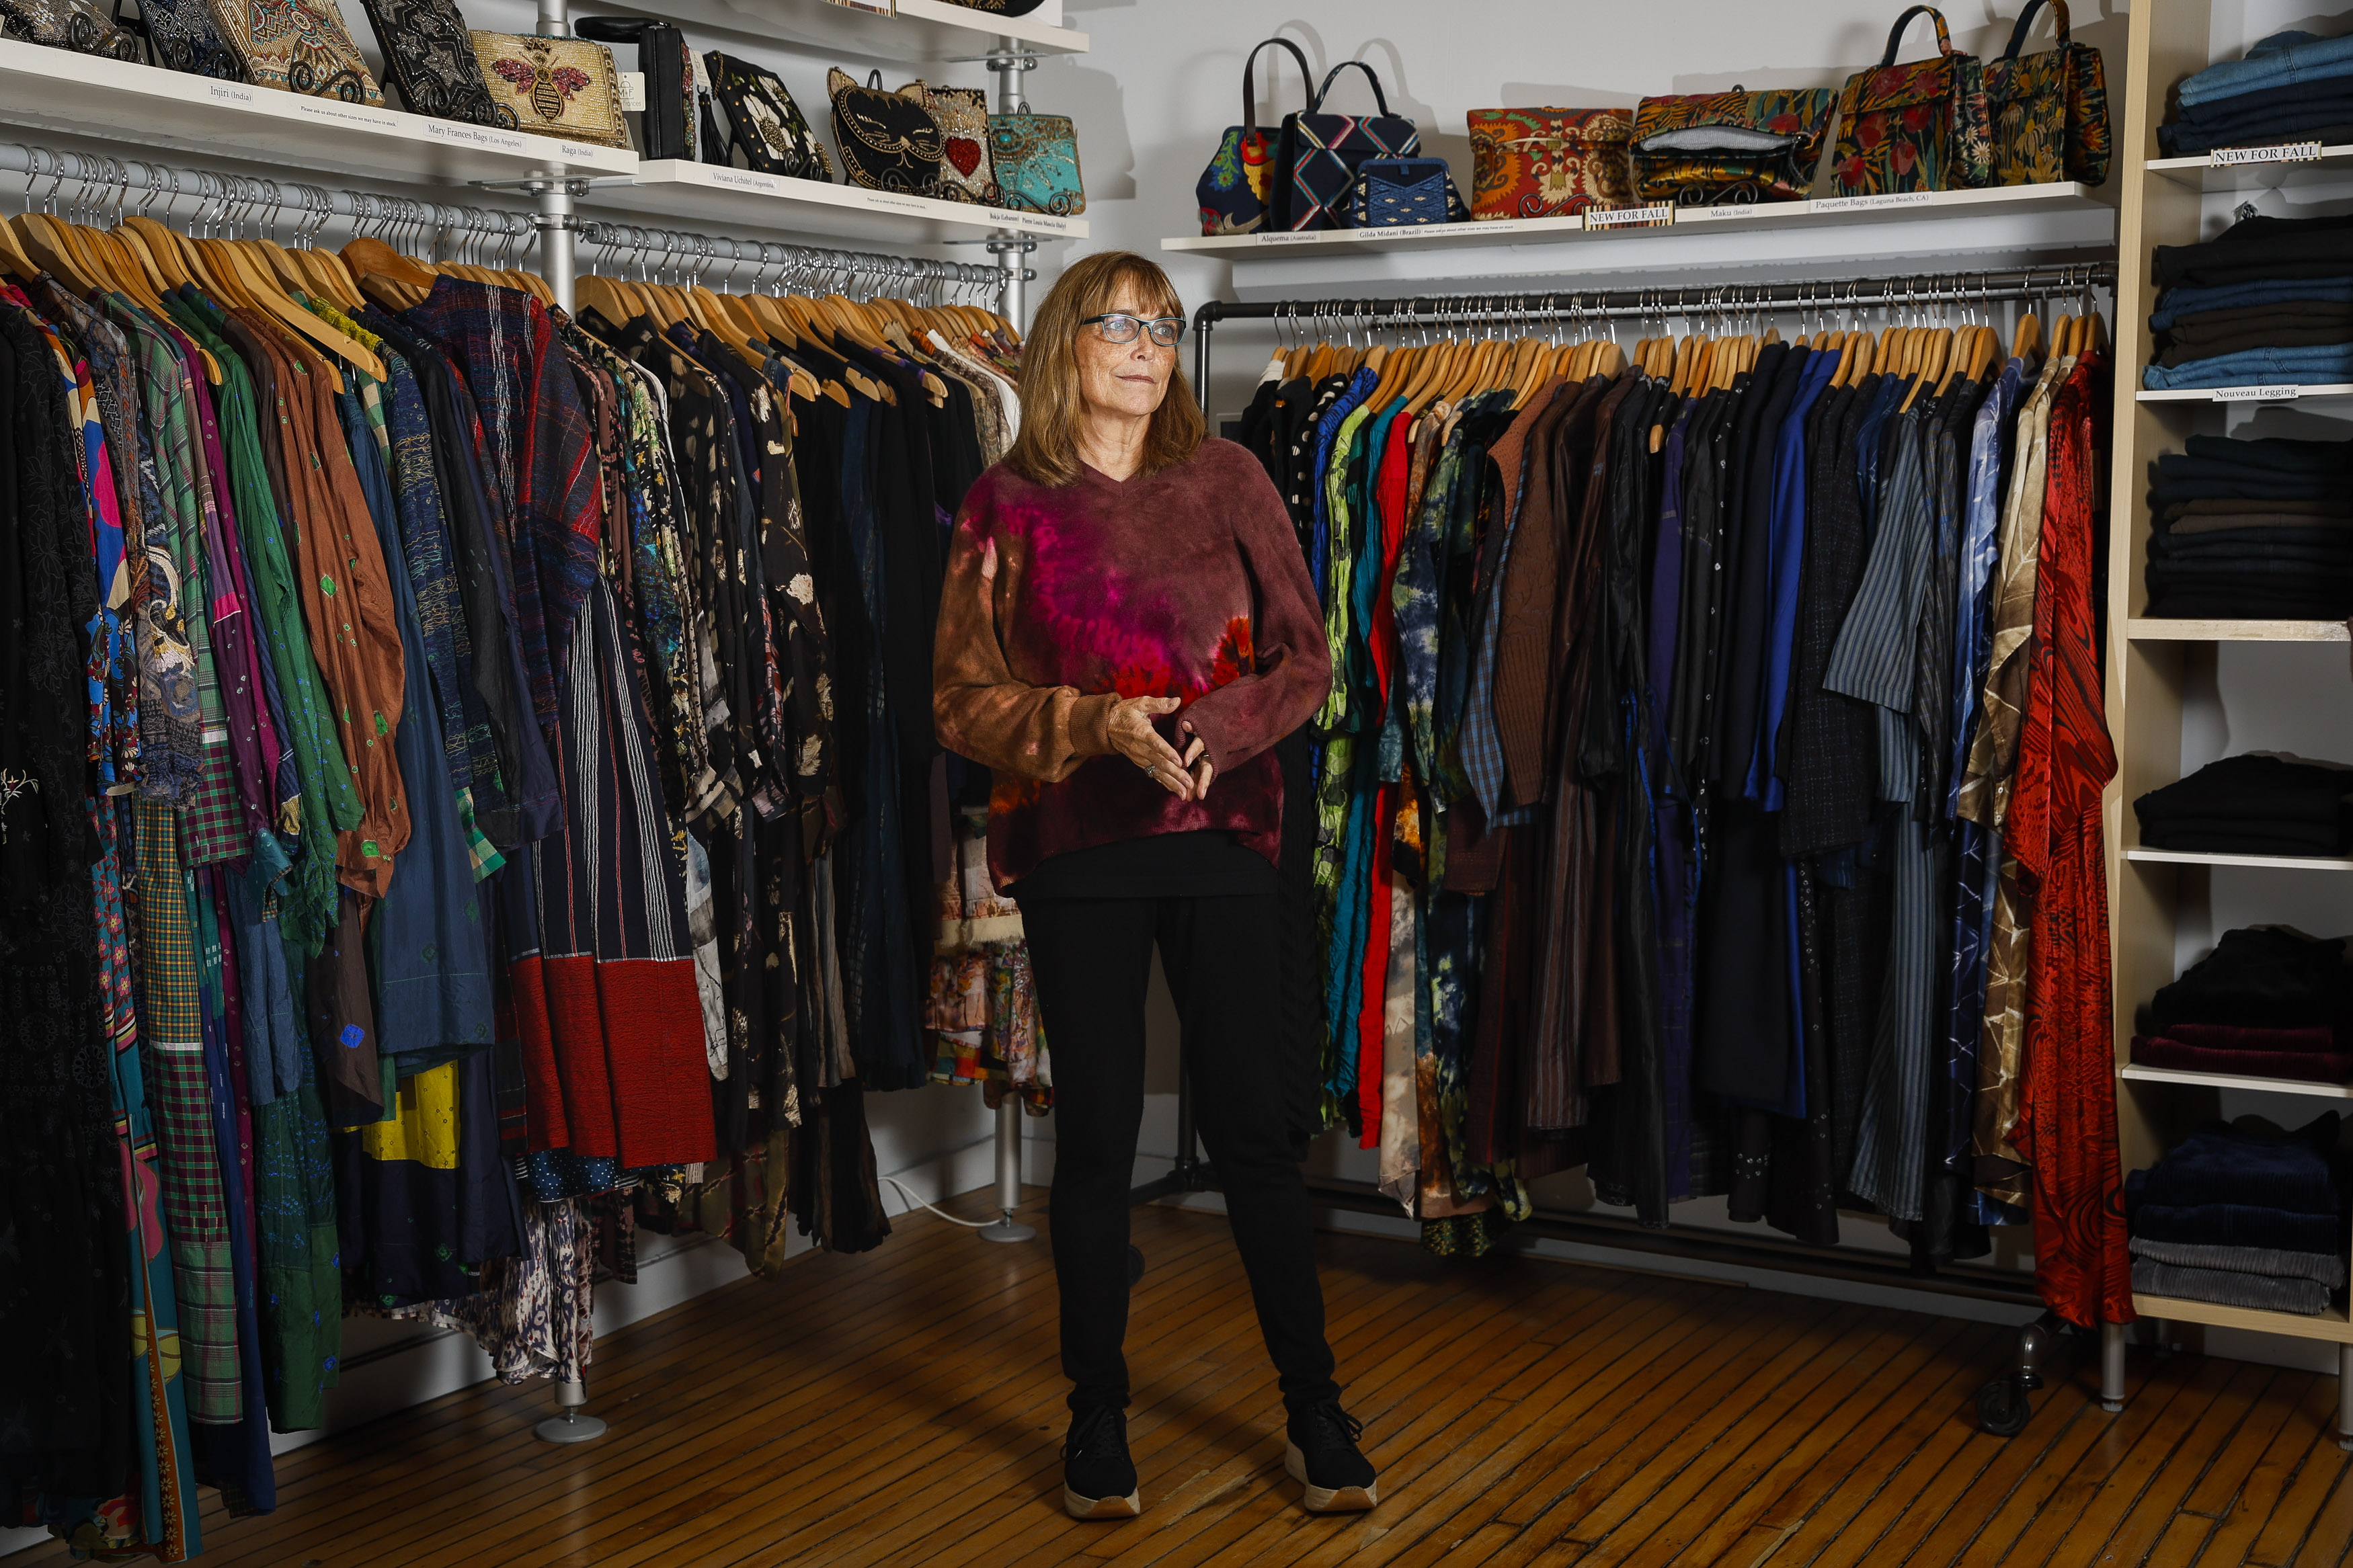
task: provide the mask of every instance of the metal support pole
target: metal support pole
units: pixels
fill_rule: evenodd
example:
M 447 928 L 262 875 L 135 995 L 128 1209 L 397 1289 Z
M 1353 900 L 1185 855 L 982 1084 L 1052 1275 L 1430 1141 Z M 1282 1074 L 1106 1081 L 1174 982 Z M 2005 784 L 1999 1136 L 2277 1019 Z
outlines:
M 554 1384 L 559 1414 L 536 1425 L 533 1434 L 541 1439 L 554 1443 L 569 1444 L 589 1441 L 604 1436 L 607 1425 L 600 1418 L 580 1413 L 587 1399 L 585 1383 L 560 1379 Z
M 2337 1440 L 2339 1448 L 2353 1451 L 2353 1343 L 2340 1343 L 2338 1347 L 2339 1384 L 2337 1405 Z
M 996 1130 L 996 1195 L 1001 1219 L 976 1230 L 982 1239 L 997 1242 L 1016 1242 L 1032 1240 L 1037 1235 L 1035 1228 L 1017 1221 L 1013 1216 L 1021 1201 L 1021 1122 L 1023 1114 L 1018 1095 L 1008 1091 L 997 1108 Z
M 2101 1327 L 2102 1372 L 2101 1402 L 2103 1410 L 2112 1414 L 2123 1411 L 2126 1396 L 2126 1326 L 2118 1323 L 2103 1323 Z
M 575 193 L 559 168 L 550 172 L 551 178 L 536 191 L 537 216 L 535 221 L 540 238 L 540 273 L 558 304 L 569 314 L 575 308 Z
M 1036 276 L 1027 266 L 1027 256 L 1037 248 L 1037 240 L 1011 229 L 994 230 L 986 244 L 1000 268 L 999 313 L 1018 331 L 1026 331 L 1026 282 Z M 1021 82 L 1023 74 L 1037 68 L 1037 57 L 1022 53 L 1016 39 L 999 37 L 995 42 L 986 64 L 993 79 L 994 113 L 1009 114 L 1026 111 L 1027 106 Z

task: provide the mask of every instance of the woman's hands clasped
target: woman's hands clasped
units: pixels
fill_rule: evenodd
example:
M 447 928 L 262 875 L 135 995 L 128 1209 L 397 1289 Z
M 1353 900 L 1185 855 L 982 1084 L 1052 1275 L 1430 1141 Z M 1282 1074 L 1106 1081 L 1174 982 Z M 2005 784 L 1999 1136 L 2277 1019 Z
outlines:
M 1214 775 L 1214 768 L 1204 753 L 1204 742 L 1196 735 L 1182 754 L 1153 728 L 1153 720 L 1184 706 L 1179 699 L 1146 696 L 1123 700 L 1113 708 L 1107 728 L 1113 750 L 1181 799 L 1203 799 Z

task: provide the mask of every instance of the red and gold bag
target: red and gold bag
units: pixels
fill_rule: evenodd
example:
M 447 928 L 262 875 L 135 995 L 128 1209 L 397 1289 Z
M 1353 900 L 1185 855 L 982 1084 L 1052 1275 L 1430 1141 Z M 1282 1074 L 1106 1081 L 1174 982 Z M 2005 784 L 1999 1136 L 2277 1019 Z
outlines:
M 1483 220 L 1534 218 L 1630 205 L 1633 197 L 1629 148 L 1633 135 L 1633 113 L 1622 109 L 1528 108 L 1474 110 L 1467 116 L 1474 171 L 1472 216 Z

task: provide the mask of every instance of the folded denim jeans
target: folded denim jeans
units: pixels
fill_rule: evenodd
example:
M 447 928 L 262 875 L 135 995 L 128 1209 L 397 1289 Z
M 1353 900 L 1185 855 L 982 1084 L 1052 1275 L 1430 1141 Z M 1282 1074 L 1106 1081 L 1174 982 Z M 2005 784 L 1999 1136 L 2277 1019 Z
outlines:
M 2192 106 L 2263 88 L 2325 80 L 2342 72 L 2353 59 L 2353 34 L 2325 38 L 2293 28 L 2274 34 L 2250 45 L 2242 59 L 2216 62 L 2181 80 L 2176 95 L 2182 106 Z
M 2306 348 L 2254 349 L 2198 361 L 2177 367 L 2148 365 L 2144 372 L 2144 386 L 2149 390 L 2188 389 L 2245 385 L 2317 385 L 2353 383 L 2353 343 Z
M 2295 300 L 2353 304 L 2353 276 L 2330 279 L 2274 279 L 2202 287 L 2175 287 L 2161 293 L 2149 321 L 2152 331 L 2165 331 L 2181 317 L 2218 310 L 2241 308 Z
M 2132 1237 L 2128 1245 L 2132 1255 L 2175 1266 L 2220 1269 L 2239 1273 L 2310 1279 L 2333 1289 L 2343 1289 L 2348 1281 L 2348 1259 L 2340 1253 L 2303 1252 L 2259 1247 L 2215 1246 L 2160 1241 L 2143 1237 Z
M 2126 1178 L 2130 1234 L 2162 1240 L 2212 1245 L 2245 1246 L 2284 1250 L 2324 1252 L 2340 1250 L 2347 1246 L 2348 1226 L 2341 1215 L 2300 1214 L 2262 1206 L 2217 1203 L 2190 1205 L 2132 1205 L 2132 1181 L 2142 1173 L 2133 1173 Z
M 2238 121 L 2286 109 L 2297 109 L 2353 95 L 2353 60 L 2347 60 L 2337 73 L 2304 81 L 2254 87 L 2222 97 L 2206 98 L 2179 105 L 2171 123 L 2207 130 L 2229 125 Z

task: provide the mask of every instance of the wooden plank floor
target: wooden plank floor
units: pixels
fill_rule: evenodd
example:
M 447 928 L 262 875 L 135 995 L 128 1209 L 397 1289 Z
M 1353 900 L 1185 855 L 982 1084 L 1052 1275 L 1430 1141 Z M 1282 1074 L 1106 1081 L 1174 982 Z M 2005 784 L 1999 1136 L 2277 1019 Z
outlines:
M 1281 1468 L 1278 1404 L 1223 1218 L 1150 1207 L 1135 1216 L 1150 1268 L 1136 1294 L 1128 1345 L 1139 1394 L 1130 1422 L 1147 1510 L 1140 1521 L 1078 1524 L 1060 1512 L 1058 1449 L 1064 1424 L 1047 1247 L 985 1246 L 935 1218 L 913 1217 L 875 1255 L 797 1261 L 781 1282 L 747 1281 L 690 1302 L 598 1344 L 590 1389 L 611 1434 L 581 1447 L 538 1444 L 529 1427 L 550 1410 L 544 1385 L 477 1387 L 304 1448 L 280 1461 L 279 1512 L 237 1522 L 206 1510 L 207 1563 L 297 1568 L 626 1568 L 1082 1563 L 1113 1568 L 1220 1563 L 1547 1568 L 1724 1563 L 1729 1568 L 1918 1564 L 2237 1564 L 2321 1568 L 2353 1556 L 2353 1460 L 2333 1442 L 2334 1378 L 2195 1357 L 2132 1360 L 2132 1400 L 2121 1416 L 2099 1411 L 2090 1356 L 2062 1366 L 2023 1435 L 2005 1442 L 1976 1429 L 1971 1399 L 2007 1352 L 2007 1332 L 1950 1320 L 1518 1258 L 1443 1262 L 1401 1242 L 1328 1235 L 1316 1238 L 1342 1374 L 1380 1471 L 1384 1502 L 1367 1517 L 1307 1517 Z M 8 1568 L 66 1563 L 49 1547 L 9 1560 Z

